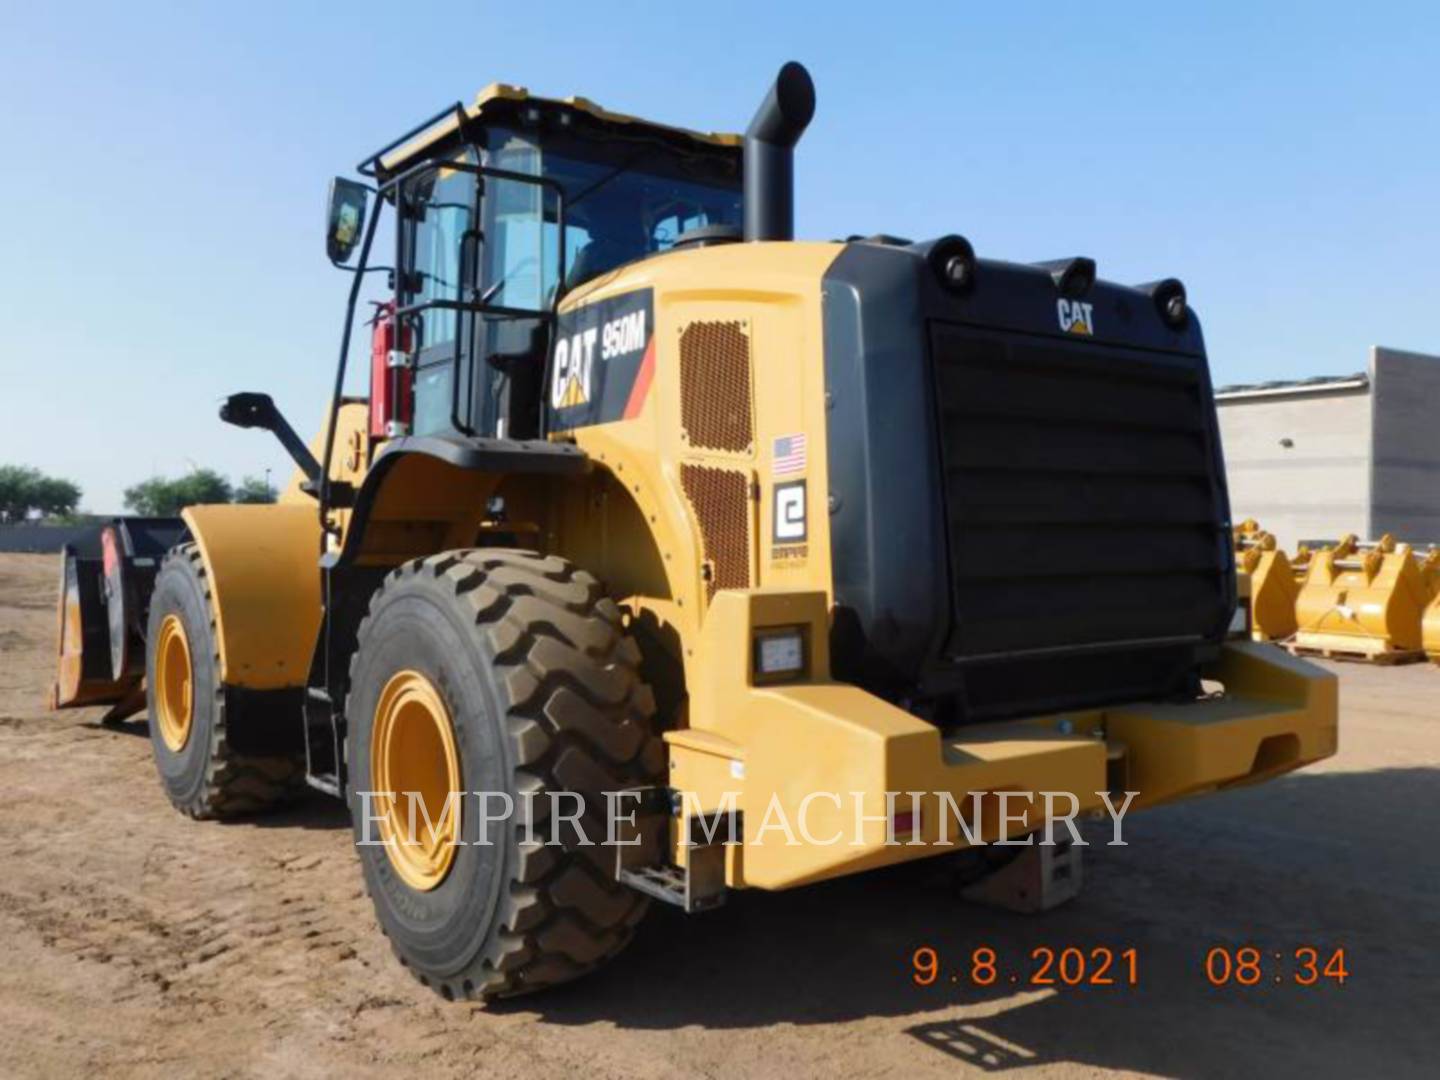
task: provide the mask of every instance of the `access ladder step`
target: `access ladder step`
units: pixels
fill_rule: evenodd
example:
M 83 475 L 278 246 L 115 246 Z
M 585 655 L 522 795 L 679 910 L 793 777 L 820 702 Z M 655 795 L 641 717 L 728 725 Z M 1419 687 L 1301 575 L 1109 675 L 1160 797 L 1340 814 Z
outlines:
M 343 789 L 338 779 L 332 774 L 322 774 L 318 775 L 307 773 L 305 778 L 307 785 L 314 789 L 337 798 L 343 798 Z
M 686 868 L 664 865 L 646 866 L 620 870 L 617 877 L 620 882 L 655 899 L 679 907 L 687 913 L 694 913 L 720 907 L 725 901 L 725 891 L 723 880 L 723 848 L 716 846 L 722 861 L 722 879 L 718 888 L 710 888 L 698 893 L 695 888 L 695 875 Z M 699 849 L 691 851 L 692 865 Z
M 634 802 L 622 799 L 621 805 L 635 805 L 635 813 L 616 817 L 615 869 L 617 881 L 653 898 L 676 906 L 689 913 L 713 909 L 723 904 L 726 892 L 726 844 L 722 842 L 688 843 L 684 849 L 684 866 L 672 865 L 668 859 L 672 798 L 666 789 L 655 786 L 630 789 L 622 794 Z

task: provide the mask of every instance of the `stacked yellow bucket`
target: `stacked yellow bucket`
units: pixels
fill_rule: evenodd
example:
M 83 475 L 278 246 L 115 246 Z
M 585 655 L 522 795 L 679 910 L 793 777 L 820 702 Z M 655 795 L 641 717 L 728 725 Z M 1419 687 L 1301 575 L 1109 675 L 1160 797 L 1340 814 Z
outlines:
M 1437 594 L 1437 556 L 1417 557 L 1409 544 L 1398 543 L 1389 534 L 1374 542 L 1360 542 L 1352 533 L 1335 546 L 1314 552 L 1296 601 L 1297 629 L 1291 646 L 1297 651 L 1391 662 L 1422 658 L 1422 616 Z
M 1252 639 L 1282 643 L 1295 652 L 1387 662 L 1413 661 L 1427 655 L 1440 664 L 1440 548 L 1431 547 L 1421 554 L 1388 534 L 1377 541 L 1362 542 L 1352 533 L 1330 547 L 1311 548 L 1301 545 L 1292 560 L 1279 548 L 1274 538 L 1250 518 L 1234 528 L 1234 547 L 1242 597 L 1248 597 L 1249 627 Z
M 1440 548 L 1432 546 L 1429 550 L 1423 564 L 1422 569 L 1431 588 L 1432 598 L 1422 617 L 1422 646 L 1431 660 L 1440 664 Z
M 1250 636 L 1257 641 L 1287 640 L 1297 630 L 1296 617 L 1297 579 L 1286 553 L 1279 549 L 1274 536 L 1262 530 L 1254 519 L 1247 519 L 1234 529 L 1237 574 L 1249 584 L 1250 621 Z M 1241 596 L 1247 592 L 1242 583 Z

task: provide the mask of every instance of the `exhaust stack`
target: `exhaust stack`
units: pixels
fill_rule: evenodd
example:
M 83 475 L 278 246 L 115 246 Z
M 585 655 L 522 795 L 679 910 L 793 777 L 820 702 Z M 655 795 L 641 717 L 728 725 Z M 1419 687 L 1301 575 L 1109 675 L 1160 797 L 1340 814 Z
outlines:
M 782 67 L 745 133 L 743 157 L 744 213 L 744 240 L 749 241 L 787 241 L 794 239 L 793 149 L 813 117 L 816 101 L 813 81 L 803 65 L 792 60 Z

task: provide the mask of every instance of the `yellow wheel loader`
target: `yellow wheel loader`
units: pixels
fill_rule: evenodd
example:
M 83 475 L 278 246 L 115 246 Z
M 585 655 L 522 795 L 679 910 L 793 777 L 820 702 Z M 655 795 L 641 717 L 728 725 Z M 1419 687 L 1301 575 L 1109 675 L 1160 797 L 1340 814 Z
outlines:
M 117 717 L 147 695 L 153 753 L 170 800 L 196 818 L 256 811 L 308 786 L 349 801 L 365 883 L 399 959 L 446 998 L 513 994 L 567 981 L 613 957 L 655 900 L 702 912 L 738 888 L 776 890 L 1039 832 L 1054 818 L 1039 793 L 1063 793 L 1078 814 L 1132 791 L 1135 808 L 1263 780 L 1335 753 L 1336 681 L 1313 665 L 1228 633 L 1236 608 L 1235 557 L 1214 400 L 1199 323 L 1177 279 L 1130 287 L 1101 280 L 1088 257 L 1029 264 L 981 258 L 958 233 L 923 242 L 881 235 L 821 243 L 793 239 L 792 153 L 816 106 L 809 74 L 793 62 L 780 71 L 744 136 L 690 132 L 499 84 L 425 122 L 332 183 L 326 250 L 353 278 L 332 399 L 319 437 L 306 446 L 263 393 L 230 397 L 221 418 L 276 433 L 299 466 L 277 506 L 192 506 L 158 569 L 125 543 L 127 520 L 106 527 L 113 560 L 80 550 L 67 556 L 57 705 L 114 702 Z M 367 398 L 350 397 L 346 371 L 357 305 L 377 269 L 390 280 L 372 325 Z M 117 667 L 104 654 L 113 625 L 140 662 Z

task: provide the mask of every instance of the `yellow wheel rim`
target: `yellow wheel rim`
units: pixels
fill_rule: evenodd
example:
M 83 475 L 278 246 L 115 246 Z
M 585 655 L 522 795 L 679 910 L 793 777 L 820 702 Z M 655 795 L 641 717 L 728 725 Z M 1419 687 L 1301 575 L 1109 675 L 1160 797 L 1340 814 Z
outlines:
M 187 744 L 193 723 L 194 703 L 193 667 L 190 650 L 183 624 L 178 615 L 171 613 L 162 620 L 156 647 L 155 678 L 156 714 L 163 742 L 170 751 L 179 753 Z
M 411 669 L 395 674 L 382 689 L 374 714 L 370 749 L 375 808 L 386 852 L 397 874 L 411 887 L 421 891 L 432 890 L 443 882 L 453 862 L 460 823 L 460 803 L 461 777 L 453 724 L 442 697 L 427 677 Z

